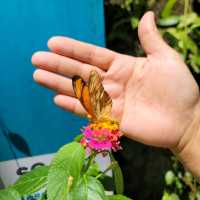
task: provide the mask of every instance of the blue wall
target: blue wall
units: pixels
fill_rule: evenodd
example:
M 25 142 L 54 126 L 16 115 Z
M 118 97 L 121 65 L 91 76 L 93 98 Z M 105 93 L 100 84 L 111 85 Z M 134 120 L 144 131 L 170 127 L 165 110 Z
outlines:
M 69 141 L 78 133 L 80 128 L 86 121 L 71 114 L 63 111 L 55 106 L 52 98 L 55 94 L 39 86 L 33 81 L 32 76 L 34 69 L 30 61 L 34 51 L 47 49 L 46 44 L 48 38 L 54 35 L 63 35 L 104 46 L 104 28 L 103 5 L 103 0 L 36 0 L 32 1 L 24 0 L 8 0 L 1 3 L 0 12 L 0 92 L 0 161 L 5 160 L 13 159 L 13 154 L 9 146 L 8 142 L 3 134 L 2 129 L 16 133 L 24 139 L 29 147 L 32 155 L 35 155 L 55 152 L 60 146 Z M 28 156 L 12 145 L 18 157 Z M 19 138 L 14 142 L 18 141 L 17 146 L 23 145 Z

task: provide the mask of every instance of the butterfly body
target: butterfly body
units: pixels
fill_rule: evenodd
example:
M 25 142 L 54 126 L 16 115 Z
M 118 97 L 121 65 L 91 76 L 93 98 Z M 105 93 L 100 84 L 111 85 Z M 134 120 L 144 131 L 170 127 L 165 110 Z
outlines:
M 72 81 L 74 92 L 76 96 L 79 100 L 87 112 L 88 118 L 93 122 L 102 122 L 110 120 L 112 120 L 111 115 L 112 105 L 112 101 L 110 97 L 106 91 L 104 90 L 101 79 L 99 75 L 96 71 L 91 71 L 88 83 L 87 83 L 79 76 L 73 76 Z

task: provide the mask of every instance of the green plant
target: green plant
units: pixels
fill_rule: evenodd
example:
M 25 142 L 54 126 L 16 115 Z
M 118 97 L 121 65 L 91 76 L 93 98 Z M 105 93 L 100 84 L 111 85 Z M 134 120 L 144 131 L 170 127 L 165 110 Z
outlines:
M 4 190 L 0 190 L 0 200 L 20 200 L 27 197 L 27 196 L 32 195 L 36 192 L 41 191 L 42 195 L 38 196 L 40 200 L 87 200 L 130 200 L 130 199 L 122 195 L 123 191 L 123 179 L 121 171 L 118 164 L 113 157 L 111 152 L 107 152 L 107 155 L 111 157 L 111 162 L 105 171 L 101 171 L 99 168 L 98 163 L 96 163 L 95 158 L 101 152 L 91 152 L 89 156 L 86 155 L 86 151 L 82 145 L 79 142 L 75 141 L 70 143 L 63 146 L 57 153 L 49 166 L 45 166 L 39 167 L 24 175 L 20 177 L 18 181 L 13 185 Z M 116 195 L 106 195 L 105 190 L 109 190 L 116 191 Z M 113 176 L 108 176 L 107 172 L 111 170 L 113 171 Z M 80 140 L 80 138 L 76 138 L 75 140 Z M 105 151 L 102 155 L 105 156 Z
M 191 174 L 191 173 L 185 170 L 175 157 L 172 157 L 173 167 L 172 169 L 166 172 L 165 177 L 165 189 L 163 195 L 162 200 L 180 200 L 184 199 L 191 200 L 200 200 L 200 185 L 197 181 Z
M 185 5 L 184 14 L 180 16 L 176 15 L 171 15 L 171 14 L 175 0 L 169 0 L 161 14 L 161 18 L 158 20 L 158 24 L 161 28 L 160 30 L 164 37 L 172 47 L 176 49 L 182 56 L 185 61 L 196 73 L 200 73 L 200 51 L 199 46 L 200 42 L 198 37 L 200 34 L 200 18 L 197 13 L 193 12 L 189 8 L 189 0 L 185 0 Z
M 185 61 L 192 70 L 197 73 L 200 73 L 200 23 L 200 17 L 197 13 L 192 10 L 191 2 L 188 0 L 184 0 L 184 13 L 179 12 L 178 14 L 173 12 L 177 3 L 180 1 L 176 0 L 168 0 L 164 5 L 162 0 L 156 2 L 152 0 L 151 1 L 123 0 L 111 0 L 110 3 L 115 6 L 118 5 L 125 12 L 119 11 L 122 13 L 113 23 L 112 29 L 108 35 L 108 44 L 117 38 L 121 41 L 125 41 L 129 38 L 128 42 L 132 41 L 132 47 L 136 46 L 138 48 L 131 49 L 132 52 L 129 51 L 124 53 L 136 54 L 137 55 L 142 55 L 142 53 L 138 43 L 137 34 L 136 30 L 140 19 L 144 12 L 150 9 L 153 10 L 155 6 L 161 8 L 157 14 L 157 23 L 160 28 L 160 32 L 169 44 L 179 52 Z M 127 28 L 127 26 L 131 26 L 132 30 Z M 162 5 L 156 5 L 160 3 Z M 132 37 L 128 36 L 132 34 Z

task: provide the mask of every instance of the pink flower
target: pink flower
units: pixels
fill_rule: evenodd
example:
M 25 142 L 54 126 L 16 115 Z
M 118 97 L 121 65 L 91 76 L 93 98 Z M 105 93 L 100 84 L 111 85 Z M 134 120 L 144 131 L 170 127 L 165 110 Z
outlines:
M 89 150 L 94 150 L 99 152 L 103 151 L 107 151 L 112 150 L 116 151 L 120 149 L 121 149 L 120 142 L 119 140 L 121 136 L 121 134 L 119 130 L 115 128 L 115 129 L 110 128 L 109 125 L 110 124 L 102 124 L 102 126 L 99 122 L 98 124 L 91 124 L 85 127 L 81 130 L 84 136 L 81 141 L 81 144 L 85 147 L 91 149 Z

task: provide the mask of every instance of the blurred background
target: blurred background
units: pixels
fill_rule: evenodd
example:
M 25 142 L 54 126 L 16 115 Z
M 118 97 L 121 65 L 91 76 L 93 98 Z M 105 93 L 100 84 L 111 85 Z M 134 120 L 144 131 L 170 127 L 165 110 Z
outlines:
M 0 188 L 10 184 L 21 174 L 32 169 L 38 165 L 48 164 L 52 158 L 52 154 L 62 145 L 68 142 L 79 133 L 80 128 L 86 121 L 71 114 L 63 111 L 55 106 L 52 101 L 53 93 L 33 83 L 32 75 L 34 68 L 31 64 L 31 55 L 38 50 L 47 50 L 46 42 L 52 35 L 63 35 L 109 48 L 118 52 L 136 56 L 145 56 L 138 39 L 137 30 L 139 20 L 146 11 L 151 10 L 155 12 L 159 29 L 166 42 L 178 51 L 184 59 L 196 80 L 200 83 L 200 0 L 75 0 L 37 0 L 33 1 L 21 0 L 7 0 L 2 3 L 0 9 L 0 70 L 0 155 Z M 125 182 L 125 195 L 138 200 L 200 200 L 200 186 L 190 173 L 185 170 L 169 151 L 151 147 L 123 138 L 122 142 L 123 150 L 115 154 L 116 159 L 118 160 L 123 171 Z

